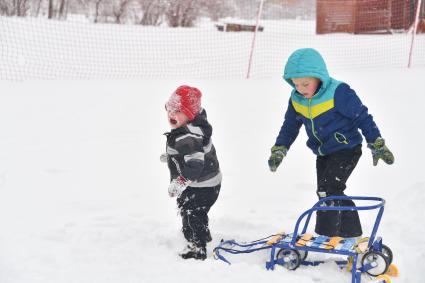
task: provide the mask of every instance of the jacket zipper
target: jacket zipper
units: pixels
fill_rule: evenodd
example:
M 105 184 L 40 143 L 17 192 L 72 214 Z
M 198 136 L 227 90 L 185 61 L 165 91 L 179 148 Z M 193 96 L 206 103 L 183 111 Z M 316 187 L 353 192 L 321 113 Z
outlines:
M 311 102 L 312 98 L 309 98 L 308 101 L 308 108 L 309 118 L 311 122 L 312 129 L 312 133 L 315 138 L 319 141 L 320 145 L 318 148 L 318 151 L 321 156 L 325 155 L 321 152 L 321 147 L 323 144 L 322 142 L 316 134 L 315 131 L 314 121 L 313 120 L 311 110 Z

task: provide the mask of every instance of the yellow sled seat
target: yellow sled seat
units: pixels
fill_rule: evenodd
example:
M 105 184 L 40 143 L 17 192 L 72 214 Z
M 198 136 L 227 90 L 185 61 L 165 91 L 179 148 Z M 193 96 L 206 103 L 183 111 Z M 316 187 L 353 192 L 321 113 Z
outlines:
M 344 240 L 344 238 L 335 236 L 336 237 L 330 237 L 329 240 L 321 245 L 321 248 L 327 249 L 328 250 L 336 248 L 339 243 L 343 240 Z
M 307 234 L 303 234 L 296 243 L 296 246 L 308 246 L 309 244 L 309 242 L 311 242 L 313 238 L 313 235 L 309 233 L 305 233 Z
M 283 232 L 279 232 L 275 235 L 269 240 L 265 243 L 268 245 L 273 245 L 280 241 L 281 240 L 286 236 L 286 233 L 282 231 Z
M 399 275 L 399 271 L 396 265 L 392 263 L 391 263 L 388 268 L 388 269 L 385 274 L 386 274 L 392 277 L 398 277 Z

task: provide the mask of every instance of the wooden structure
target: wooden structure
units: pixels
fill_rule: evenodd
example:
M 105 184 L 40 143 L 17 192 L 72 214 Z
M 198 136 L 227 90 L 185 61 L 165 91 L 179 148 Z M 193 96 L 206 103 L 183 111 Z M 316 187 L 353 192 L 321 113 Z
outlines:
M 391 33 L 397 30 L 408 30 L 411 26 L 414 20 L 417 0 L 317 0 L 316 33 L 319 34 L 343 32 L 356 34 L 373 33 Z M 425 22 L 425 6 L 423 0 L 420 15 L 421 22 Z M 420 32 L 421 28 L 417 30 Z
M 235 32 L 246 31 L 254 32 L 256 27 L 256 25 L 241 24 L 233 23 L 223 23 L 225 24 L 217 25 L 216 24 L 216 28 L 220 31 L 224 31 L 228 32 L 229 31 Z M 260 32 L 264 30 L 264 27 L 262 26 L 258 26 L 258 31 L 260 31 Z

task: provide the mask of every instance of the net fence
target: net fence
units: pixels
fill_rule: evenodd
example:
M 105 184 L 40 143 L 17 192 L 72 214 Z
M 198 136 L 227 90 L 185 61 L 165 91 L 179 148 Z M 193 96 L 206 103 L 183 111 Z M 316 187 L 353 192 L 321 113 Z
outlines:
M 185 19 L 157 6 L 152 14 L 152 7 L 143 6 L 148 0 L 79 0 L 74 3 L 63 0 L 32 1 L 0 0 L 0 80 L 62 79 L 157 79 L 168 78 L 237 79 L 246 77 L 253 38 L 253 29 L 258 11 L 259 1 L 233 0 L 231 7 L 226 1 L 200 2 L 195 14 Z M 250 78 L 264 78 L 280 76 L 287 57 L 297 48 L 312 47 L 320 51 L 329 65 L 334 69 L 389 67 L 403 68 L 407 66 L 411 43 L 414 14 L 418 0 L 326 0 L 308 1 L 286 0 L 274 1 L 264 1 L 264 8 L 256 37 L 250 73 Z M 425 6 L 422 0 L 418 33 L 415 37 L 412 60 L 412 67 L 425 67 L 425 33 Z M 207 13 L 203 7 L 213 2 L 217 5 Z M 151 0 L 150 3 L 158 3 L 165 0 Z M 127 2 L 123 7 L 115 4 Z

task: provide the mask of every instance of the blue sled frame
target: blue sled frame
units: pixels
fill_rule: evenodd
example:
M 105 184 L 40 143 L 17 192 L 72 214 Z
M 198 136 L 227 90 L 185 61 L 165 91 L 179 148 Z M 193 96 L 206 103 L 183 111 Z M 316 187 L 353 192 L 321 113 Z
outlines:
M 246 243 L 239 243 L 234 240 L 221 240 L 221 242 L 214 250 L 215 258 L 231 264 L 221 253 L 222 252 L 233 254 L 250 253 L 261 250 L 270 249 L 270 261 L 265 262 L 267 270 L 274 270 L 276 264 L 283 266 L 291 270 L 296 269 L 300 264 L 305 265 L 316 266 L 324 261 L 309 261 L 305 260 L 308 252 L 313 252 L 346 255 L 348 257 L 352 257 L 352 266 L 351 270 L 352 278 L 351 283 L 361 283 L 361 274 L 365 272 L 373 276 L 377 276 L 386 272 L 392 260 L 392 252 L 388 247 L 382 244 L 382 238 L 376 236 L 377 232 L 384 210 L 385 200 L 379 197 L 357 196 L 330 196 L 319 200 L 314 206 L 301 214 L 298 219 L 292 234 L 284 235 L 274 242 L 270 244 L 270 238 L 278 235 L 272 235 L 266 238 Z M 361 267 L 357 268 L 360 253 L 353 247 L 345 249 L 329 249 L 321 248 L 320 245 L 309 246 L 305 245 L 295 245 L 301 236 L 306 233 L 312 214 L 318 211 L 331 211 L 336 210 L 340 211 L 353 210 L 359 211 L 366 210 L 378 210 L 373 228 L 367 244 L 367 249 L 362 252 L 363 258 L 361 263 Z M 337 207 L 329 206 L 324 206 L 324 202 L 334 200 L 348 200 L 367 201 L 373 205 L 342 206 Z M 349 261 L 335 261 L 341 267 L 345 267 Z M 299 234 L 301 224 L 305 218 L 304 226 Z M 367 256 L 373 260 L 363 260 Z

